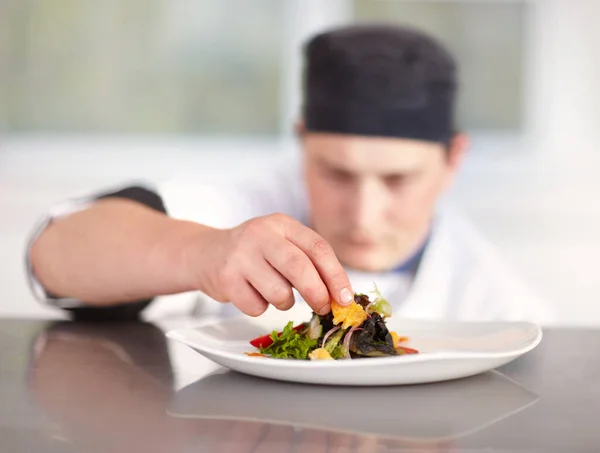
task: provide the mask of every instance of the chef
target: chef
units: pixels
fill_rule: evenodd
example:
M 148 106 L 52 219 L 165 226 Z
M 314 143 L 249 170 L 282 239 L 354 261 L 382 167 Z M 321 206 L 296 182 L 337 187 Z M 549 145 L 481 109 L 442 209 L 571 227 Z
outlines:
M 492 245 L 460 214 L 440 200 L 457 174 L 468 147 L 468 137 L 457 128 L 454 114 L 458 89 L 456 64 L 449 52 L 433 38 L 414 29 L 380 24 L 358 24 L 329 30 L 313 37 L 305 47 L 305 72 L 302 111 L 296 128 L 301 150 L 300 154 L 255 170 L 255 175 L 216 184 L 187 184 L 176 180 L 157 186 L 126 186 L 52 207 L 33 233 L 27 253 L 28 270 L 33 291 L 43 301 L 89 318 L 134 317 L 163 303 L 165 313 L 174 307 L 173 299 L 159 296 L 196 292 L 205 296 L 209 313 L 261 316 L 266 310 L 287 310 L 300 304 L 320 313 L 329 311 L 332 300 L 344 305 L 352 302 L 354 292 L 369 292 L 376 285 L 401 316 L 429 319 L 476 320 L 531 320 L 543 323 L 552 322 L 551 311 L 501 259 Z M 186 310 L 201 315 L 204 310 L 188 304 Z

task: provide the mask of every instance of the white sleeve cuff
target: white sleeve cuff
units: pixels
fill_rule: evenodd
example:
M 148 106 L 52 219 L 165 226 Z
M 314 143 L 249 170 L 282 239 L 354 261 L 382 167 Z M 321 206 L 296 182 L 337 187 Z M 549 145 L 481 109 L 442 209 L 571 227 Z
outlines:
M 94 203 L 94 198 L 86 198 L 84 199 L 61 203 L 52 207 L 48 214 L 37 223 L 29 237 L 26 247 L 26 273 L 29 286 L 34 296 L 39 302 L 62 308 L 71 308 L 83 305 L 78 299 L 70 298 L 54 298 L 50 297 L 45 289 L 35 275 L 31 261 L 31 247 L 35 241 L 52 221 L 86 209 Z

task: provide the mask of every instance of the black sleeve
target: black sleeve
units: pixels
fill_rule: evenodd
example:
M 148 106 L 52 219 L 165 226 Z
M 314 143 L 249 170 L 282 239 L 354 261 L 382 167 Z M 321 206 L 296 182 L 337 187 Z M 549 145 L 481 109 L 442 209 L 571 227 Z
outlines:
M 84 306 L 64 308 L 65 311 L 69 312 L 73 319 L 83 321 L 96 321 L 100 322 L 111 321 L 130 321 L 139 319 L 140 315 L 145 308 L 151 303 L 153 299 L 139 301 L 100 307 L 92 306 Z M 167 210 L 161 197 L 156 193 L 146 188 L 139 186 L 130 186 L 114 192 L 107 192 L 94 197 L 93 200 L 98 200 L 110 198 L 122 198 L 132 200 L 140 203 L 159 212 L 167 214 Z M 47 295 L 52 299 L 52 295 Z
M 167 214 L 166 208 L 162 199 L 158 194 L 146 188 L 139 186 L 131 186 L 115 192 L 110 192 L 99 195 L 94 198 L 97 200 L 111 198 L 122 198 L 132 200 L 140 203 L 157 211 Z

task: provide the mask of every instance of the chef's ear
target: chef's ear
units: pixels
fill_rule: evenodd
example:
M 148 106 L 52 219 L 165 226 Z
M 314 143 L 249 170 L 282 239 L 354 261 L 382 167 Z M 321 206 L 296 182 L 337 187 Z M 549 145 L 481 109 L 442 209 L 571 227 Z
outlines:
M 448 144 L 447 151 L 447 162 L 449 167 L 452 172 L 456 172 L 459 168 L 470 146 L 470 138 L 466 133 L 462 132 L 458 132 L 453 135 Z

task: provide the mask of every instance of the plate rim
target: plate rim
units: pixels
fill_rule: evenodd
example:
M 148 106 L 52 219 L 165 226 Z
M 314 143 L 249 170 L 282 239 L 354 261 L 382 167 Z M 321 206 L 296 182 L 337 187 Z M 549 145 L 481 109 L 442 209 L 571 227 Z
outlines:
M 427 352 L 390 357 L 374 357 L 367 360 L 351 360 L 317 361 L 286 359 L 271 359 L 267 357 L 253 357 L 212 347 L 202 343 L 194 344 L 183 336 L 184 332 L 197 330 L 202 327 L 213 325 L 241 318 L 236 317 L 225 319 L 212 319 L 192 327 L 168 330 L 165 334 L 167 338 L 177 341 L 197 351 L 240 362 L 250 363 L 260 367 L 308 368 L 352 368 L 368 366 L 391 366 L 401 364 L 409 364 L 443 360 L 480 359 L 497 359 L 521 356 L 537 347 L 543 338 L 543 330 L 540 324 L 529 321 L 463 321 L 426 320 L 416 319 L 414 321 L 436 324 L 473 324 L 480 325 L 501 322 L 507 324 L 524 324 L 534 329 L 536 333 L 534 338 L 526 345 L 520 348 L 503 352 L 448 351 L 432 352 Z

